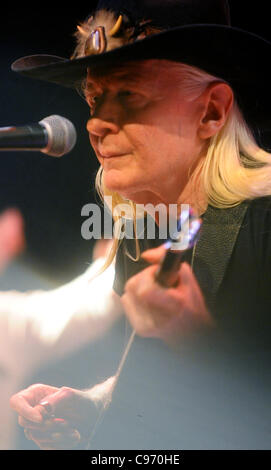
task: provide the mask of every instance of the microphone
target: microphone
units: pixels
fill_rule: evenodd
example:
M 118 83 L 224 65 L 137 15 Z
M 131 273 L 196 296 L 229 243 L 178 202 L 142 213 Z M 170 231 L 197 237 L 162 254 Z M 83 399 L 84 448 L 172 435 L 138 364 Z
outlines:
M 74 125 L 67 119 L 61 116 L 55 115 L 51 115 L 41 120 L 40 122 L 18 127 L 4 127 L 0 128 L 0 151 L 40 151 L 50 156 L 59 157 L 71 151 L 75 145 L 77 137 Z

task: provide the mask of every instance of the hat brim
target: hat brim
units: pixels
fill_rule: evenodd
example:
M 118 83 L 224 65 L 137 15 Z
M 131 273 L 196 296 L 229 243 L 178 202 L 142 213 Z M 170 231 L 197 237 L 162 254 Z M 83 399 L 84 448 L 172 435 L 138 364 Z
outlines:
M 77 87 L 86 76 L 88 68 L 95 69 L 101 67 L 106 68 L 121 62 L 149 59 L 165 59 L 185 63 L 199 68 L 228 82 L 233 88 L 242 105 L 252 105 L 255 122 L 259 119 L 264 122 L 268 119 L 271 100 L 269 88 L 271 67 L 270 63 L 271 49 L 271 43 L 256 35 L 240 29 L 222 25 L 203 25 L 189 25 L 167 30 L 104 53 L 71 60 L 60 57 L 47 55 L 33 55 L 16 60 L 12 65 L 12 70 L 33 78 L 43 80 L 68 87 Z

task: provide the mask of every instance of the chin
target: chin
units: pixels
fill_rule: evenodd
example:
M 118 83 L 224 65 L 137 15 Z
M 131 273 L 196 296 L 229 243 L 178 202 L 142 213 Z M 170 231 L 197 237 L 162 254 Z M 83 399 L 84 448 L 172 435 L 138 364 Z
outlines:
M 113 170 L 108 171 L 104 171 L 103 175 L 105 187 L 112 192 L 116 192 L 125 198 L 130 200 L 130 197 L 134 191 L 136 186 L 135 178 L 130 175 L 125 175 L 125 172 L 111 169 Z

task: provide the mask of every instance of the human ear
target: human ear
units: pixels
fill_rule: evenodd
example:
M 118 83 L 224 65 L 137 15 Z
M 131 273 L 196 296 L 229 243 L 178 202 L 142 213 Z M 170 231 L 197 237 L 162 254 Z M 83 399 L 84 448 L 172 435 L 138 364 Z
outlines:
M 203 109 L 201 116 L 198 130 L 198 134 L 201 139 L 209 139 L 218 133 L 224 125 L 226 121 L 233 104 L 233 92 L 230 86 L 222 82 L 217 82 L 210 85 L 202 96 L 203 102 Z

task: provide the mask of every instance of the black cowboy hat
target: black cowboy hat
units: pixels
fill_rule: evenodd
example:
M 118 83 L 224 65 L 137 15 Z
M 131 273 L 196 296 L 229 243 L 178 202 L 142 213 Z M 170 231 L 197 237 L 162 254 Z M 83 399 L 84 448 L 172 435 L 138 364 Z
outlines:
M 271 43 L 256 35 L 231 26 L 229 8 L 227 0 L 100 0 L 91 17 L 78 27 L 81 47 L 71 59 L 48 55 L 36 55 L 24 57 L 15 61 L 12 65 L 13 70 L 27 76 L 70 87 L 77 87 L 79 82 L 86 77 L 87 69 L 101 67 L 105 68 L 123 61 L 151 59 L 166 59 L 185 63 L 199 68 L 228 82 L 235 92 L 236 97 L 248 120 L 253 125 L 268 128 L 271 102 L 270 85 L 270 71 Z M 110 27 L 106 24 L 108 20 L 107 15 L 111 15 L 113 22 Z

